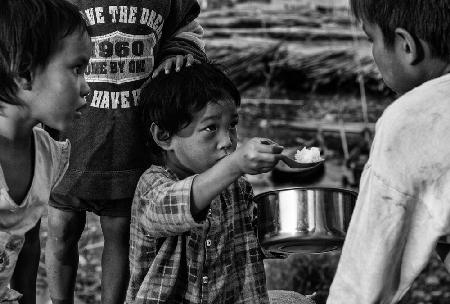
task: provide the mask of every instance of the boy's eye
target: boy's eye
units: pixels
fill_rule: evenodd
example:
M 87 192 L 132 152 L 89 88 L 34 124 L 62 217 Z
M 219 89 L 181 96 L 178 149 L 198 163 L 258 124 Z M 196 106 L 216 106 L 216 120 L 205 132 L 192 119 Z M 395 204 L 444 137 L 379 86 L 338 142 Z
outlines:
M 206 127 L 203 129 L 209 132 L 213 132 L 216 131 L 217 127 L 214 125 L 210 125 Z
M 81 65 L 79 65 L 73 68 L 73 70 L 74 74 L 79 75 L 84 75 L 85 69 L 85 67 Z

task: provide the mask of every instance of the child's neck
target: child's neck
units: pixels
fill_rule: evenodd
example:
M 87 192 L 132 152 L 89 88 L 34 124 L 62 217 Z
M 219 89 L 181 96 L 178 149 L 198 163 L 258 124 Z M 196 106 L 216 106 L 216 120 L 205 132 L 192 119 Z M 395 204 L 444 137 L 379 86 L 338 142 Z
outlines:
M 438 78 L 447 74 L 450 73 L 450 63 L 446 62 L 441 59 L 439 59 L 435 58 L 435 59 L 428 61 L 428 65 L 424 66 L 424 68 L 420 73 L 424 78 L 425 76 L 425 81 L 423 82 L 433 79 Z
M 174 173 L 181 180 L 186 178 L 195 174 L 195 173 L 190 171 L 190 170 L 182 165 L 175 156 L 170 154 L 170 152 L 165 155 L 164 164 L 164 166 Z
M 5 182 L 9 189 L 9 194 L 13 201 L 20 206 L 27 195 L 33 180 L 35 161 L 34 137 L 32 132 L 27 136 L 23 134 L 5 137 L 3 128 L 0 137 L 0 164 L 2 169 Z
M 33 148 L 32 145 L 34 136 L 32 127 L 19 126 L 17 121 L 12 121 L 0 116 L 0 160 L 3 164 L 4 162 L 11 163 L 12 160 L 20 155 L 29 155 Z

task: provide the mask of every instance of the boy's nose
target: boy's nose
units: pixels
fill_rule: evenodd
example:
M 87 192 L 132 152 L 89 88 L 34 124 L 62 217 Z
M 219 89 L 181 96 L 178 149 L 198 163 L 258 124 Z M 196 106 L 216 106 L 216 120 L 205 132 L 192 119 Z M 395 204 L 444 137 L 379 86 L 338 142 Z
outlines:
M 218 147 L 220 149 L 227 149 L 231 148 L 233 143 L 231 135 L 227 132 L 223 132 L 219 142 Z

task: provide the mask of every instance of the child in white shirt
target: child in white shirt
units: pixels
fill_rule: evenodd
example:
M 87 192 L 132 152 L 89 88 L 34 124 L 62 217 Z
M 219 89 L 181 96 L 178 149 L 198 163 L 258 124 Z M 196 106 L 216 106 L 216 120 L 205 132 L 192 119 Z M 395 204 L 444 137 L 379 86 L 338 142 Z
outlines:
M 402 96 L 389 106 L 378 121 L 369 159 L 362 174 L 359 194 L 345 242 L 336 275 L 331 286 L 328 304 L 354 304 L 397 303 L 403 296 L 426 265 L 435 249 L 439 249 L 438 239 L 450 233 L 450 108 L 450 17 L 450 2 L 437 0 L 351 0 L 352 13 L 362 22 L 364 30 L 372 43 L 373 56 L 386 84 Z M 439 250 L 444 258 L 447 251 Z
M 84 78 L 84 71 L 89 60 L 91 51 L 91 42 L 83 19 L 76 7 L 65 1 L 43 0 L 3 0 L 0 12 L 0 104 L 0 303 L 6 302 L 35 303 L 36 297 L 36 278 L 40 254 L 39 232 L 40 220 L 46 208 L 51 191 L 62 177 L 68 165 L 70 147 L 69 142 L 56 142 L 43 130 L 35 125 L 42 123 L 59 130 L 67 130 L 71 125 L 73 120 L 81 115 L 79 109 L 86 104 L 84 98 L 90 90 Z

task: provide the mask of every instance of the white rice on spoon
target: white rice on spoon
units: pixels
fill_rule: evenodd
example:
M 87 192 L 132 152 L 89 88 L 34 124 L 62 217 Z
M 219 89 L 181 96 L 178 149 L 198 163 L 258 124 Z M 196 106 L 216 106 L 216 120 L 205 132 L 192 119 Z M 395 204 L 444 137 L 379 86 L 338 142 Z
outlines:
M 299 150 L 298 149 L 295 155 L 295 161 L 299 162 L 300 163 L 309 163 L 318 162 L 323 160 L 321 156 L 320 155 L 320 149 L 316 147 L 307 148 L 305 146 L 301 151 Z

